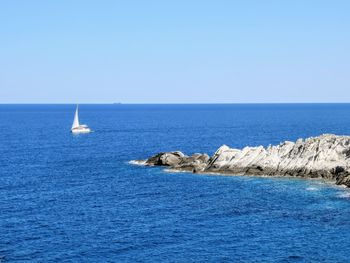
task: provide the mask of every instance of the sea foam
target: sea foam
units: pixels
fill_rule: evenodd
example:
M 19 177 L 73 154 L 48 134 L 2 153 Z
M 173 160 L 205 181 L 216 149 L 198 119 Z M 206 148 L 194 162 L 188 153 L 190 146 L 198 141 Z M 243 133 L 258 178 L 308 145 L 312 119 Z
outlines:
M 136 165 L 145 166 L 146 165 L 146 161 L 142 160 L 132 160 L 128 162 L 129 164 Z
M 319 189 L 320 188 L 313 187 L 309 187 L 305 189 L 308 191 L 318 191 Z
M 350 198 L 350 192 L 346 191 L 347 192 L 342 192 L 338 194 L 338 197 L 348 199 Z

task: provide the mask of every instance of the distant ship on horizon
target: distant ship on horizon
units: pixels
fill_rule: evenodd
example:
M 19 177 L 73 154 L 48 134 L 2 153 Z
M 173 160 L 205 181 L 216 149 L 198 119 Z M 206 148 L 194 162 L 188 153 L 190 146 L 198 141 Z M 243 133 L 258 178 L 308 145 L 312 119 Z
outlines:
M 84 124 L 80 124 L 79 122 L 78 109 L 78 104 L 76 108 L 76 109 L 72 126 L 71 131 L 74 134 L 87 133 L 91 132 L 91 130 L 88 126 Z

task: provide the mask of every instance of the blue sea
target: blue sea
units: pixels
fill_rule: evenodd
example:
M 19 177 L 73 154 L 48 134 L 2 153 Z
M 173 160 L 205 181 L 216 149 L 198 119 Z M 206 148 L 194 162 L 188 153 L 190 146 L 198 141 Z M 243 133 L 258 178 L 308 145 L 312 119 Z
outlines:
M 277 144 L 283 141 L 330 133 L 342 135 L 350 134 L 350 104 L 311 104 L 135 105 L 113 104 L 109 105 L 80 105 L 80 121 L 90 126 L 94 132 L 82 135 L 71 135 L 70 130 L 76 105 L 0 105 L 0 262 L 350 262 L 350 191 L 320 180 L 205 175 L 167 172 L 160 168 L 149 168 L 130 164 L 129 160 L 144 159 L 162 151 L 180 150 L 188 154 L 199 152 L 213 154 L 222 144 L 237 147 Z

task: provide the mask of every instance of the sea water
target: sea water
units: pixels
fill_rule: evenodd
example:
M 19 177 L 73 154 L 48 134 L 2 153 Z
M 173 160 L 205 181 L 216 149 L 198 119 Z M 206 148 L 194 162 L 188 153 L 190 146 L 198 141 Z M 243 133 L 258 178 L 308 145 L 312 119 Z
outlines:
M 130 160 L 143 159 L 162 151 L 180 150 L 188 154 L 203 152 L 211 154 L 223 144 L 239 148 L 246 146 L 268 145 L 328 133 L 343 135 L 350 134 L 350 104 L 305 104 L 169 105 L 80 105 L 80 119 L 94 131 L 90 134 L 72 135 L 70 131 L 75 105 L 0 105 L 0 262 L 350 262 L 350 191 L 320 180 L 203 175 L 167 172 L 160 168 L 150 168 L 129 164 Z

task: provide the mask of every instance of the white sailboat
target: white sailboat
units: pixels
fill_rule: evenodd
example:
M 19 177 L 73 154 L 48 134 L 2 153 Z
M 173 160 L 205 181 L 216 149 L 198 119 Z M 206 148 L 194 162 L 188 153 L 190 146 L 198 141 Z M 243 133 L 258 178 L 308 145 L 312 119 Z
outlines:
M 75 113 L 74 120 L 72 125 L 71 132 L 75 134 L 83 133 L 87 133 L 91 132 L 90 128 L 86 125 L 80 125 L 79 122 L 78 109 L 78 105 L 77 105 Z

